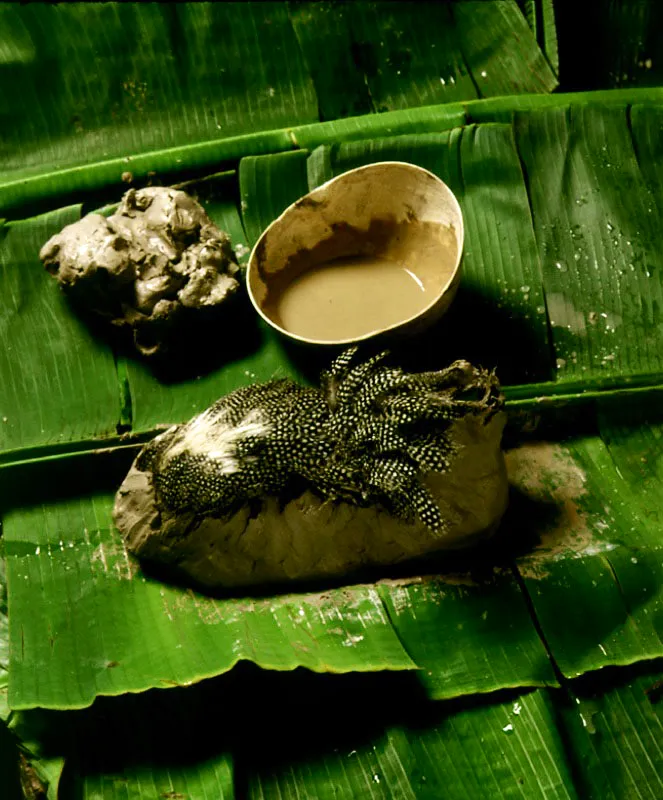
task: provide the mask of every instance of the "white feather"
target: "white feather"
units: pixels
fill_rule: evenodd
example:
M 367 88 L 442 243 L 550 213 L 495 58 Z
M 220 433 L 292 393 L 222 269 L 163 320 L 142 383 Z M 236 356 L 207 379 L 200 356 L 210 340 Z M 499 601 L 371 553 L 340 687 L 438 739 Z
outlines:
M 166 461 L 170 461 L 173 457 L 185 452 L 198 456 L 204 456 L 218 462 L 221 474 L 230 474 L 239 470 L 240 466 L 236 458 L 236 444 L 243 439 L 255 436 L 265 436 L 271 429 L 259 410 L 253 410 L 238 424 L 233 426 L 226 422 L 226 412 L 215 414 L 209 409 L 188 423 L 165 454 Z

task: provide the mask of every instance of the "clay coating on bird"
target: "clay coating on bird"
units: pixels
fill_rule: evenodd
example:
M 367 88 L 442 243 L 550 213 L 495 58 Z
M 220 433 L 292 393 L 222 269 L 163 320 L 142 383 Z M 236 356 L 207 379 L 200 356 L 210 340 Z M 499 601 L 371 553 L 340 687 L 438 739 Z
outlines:
M 508 485 L 500 442 L 504 425 L 503 400 L 495 374 L 459 360 L 442 371 L 414 374 L 384 364 L 384 353 L 360 362 L 356 347 L 343 353 L 322 376 L 319 388 L 304 387 L 287 378 L 244 387 L 226 396 L 185 425 L 174 426 L 143 447 L 116 496 L 114 519 L 130 550 L 144 560 L 168 566 L 185 579 L 206 588 L 254 585 L 346 575 L 365 567 L 393 564 L 432 552 L 467 547 L 492 534 L 507 505 Z

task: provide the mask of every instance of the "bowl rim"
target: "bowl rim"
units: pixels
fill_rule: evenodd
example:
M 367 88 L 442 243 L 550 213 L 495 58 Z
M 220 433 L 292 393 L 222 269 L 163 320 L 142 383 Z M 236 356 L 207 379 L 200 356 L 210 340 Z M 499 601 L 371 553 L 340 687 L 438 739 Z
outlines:
M 363 165 L 346 171 L 332 178 L 298 198 L 267 226 L 253 246 L 247 263 L 246 276 L 246 288 L 252 305 L 263 320 L 280 333 L 288 338 L 307 344 L 333 347 L 357 343 L 383 335 L 401 328 L 416 321 L 428 313 L 445 295 L 458 279 L 464 248 L 464 219 L 458 199 L 447 183 L 432 172 L 418 165 L 403 161 L 389 160 Z M 429 304 L 415 314 L 379 330 L 372 331 L 361 336 L 330 340 L 320 340 L 299 335 L 285 329 L 276 323 L 266 315 L 253 295 L 250 278 L 255 266 L 255 257 L 261 243 L 273 227 L 298 206 L 304 199 L 308 198 L 353 174 L 386 166 L 405 167 L 429 175 L 448 192 L 454 210 L 459 221 L 458 227 L 454 226 L 456 232 L 457 250 L 455 261 L 449 279 Z

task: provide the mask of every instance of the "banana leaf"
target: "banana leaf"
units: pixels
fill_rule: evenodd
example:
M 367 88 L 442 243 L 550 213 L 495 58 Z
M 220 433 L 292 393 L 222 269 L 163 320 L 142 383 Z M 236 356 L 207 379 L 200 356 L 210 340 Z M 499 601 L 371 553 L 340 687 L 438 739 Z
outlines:
M 8 800 L 18 800 L 22 797 L 39 796 L 39 791 L 46 790 L 46 800 L 57 800 L 57 788 L 64 763 L 64 758 L 56 755 L 50 758 L 44 758 L 39 755 L 41 732 L 35 728 L 16 731 L 17 715 L 10 710 L 7 697 L 9 666 L 9 646 L 6 571 L 5 567 L 4 552 L 0 556 L 0 792 L 2 797 Z
M 663 516 L 660 487 L 661 427 L 659 408 L 647 410 L 646 405 L 632 406 L 627 411 L 611 408 L 604 402 L 599 405 L 599 438 L 574 443 L 573 449 L 583 474 L 597 476 L 578 497 L 578 507 L 583 517 L 577 523 L 581 537 L 588 527 L 598 534 L 582 559 L 566 559 L 547 564 L 543 570 L 526 570 L 524 576 L 541 629 L 561 671 L 569 678 L 606 665 L 625 664 L 663 656 L 663 578 L 660 555 L 660 522 Z M 559 609 L 571 602 L 582 603 L 586 614 L 560 618 Z M 646 492 L 638 491 L 644 482 Z
M 303 666 L 315 671 L 413 670 L 427 695 L 437 698 L 514 686 L 555 685 L 556 679 L 516 578 L 505 568 L 494 574 L 491 564 L 483 566 L 484 577 L 461 574 L 415 576 L 278 596 L 211 598 L 174 585 L 168 585 L 141 570 L 127 554 L 110 520 L 113 491 L 40 504 L 33 497 L 28 507 L 8 510 L 3 517 L 11 607 L 9 640 L 10 662 L 9 701 L 12 708 L 75 708 L 89 705 L 96 695 L 111 695 L 184 685 L 228 671 L 240 660 L 250 660 L 267 669 L 288 670 Z M 108 475 L 111 488 L 117 481 L 120 461 Z M 100 455 L 89 456 L 101 470 Z M 66 477 L 55 491 L 66 491 Z M 32 589 L 41 586 L 38 597 Z M 431 631 L 422 639 L 421 630 Z
M 17 800 L 21 797 L 18 767 L 18 751 L 17 742 L 7 729 L 6 724 L 10 712 L 7 699 L 9 656 L 8 647 L 9 646 L 5 566 L 4 559 L 0 557 L 0 786 L 4 796 L 11 800 Z
M 479 691 L 555 684 L 545 647 L 564 676 L 662 655 L 655 614 L 647 625 L 621 597 L 635 548 L 648 548 L 627 535 L 638 523 L 640 503 L 605 520 L 606 480 L 614 480 L 612 491 L 630 497 L 629 480 L 614 472 L 602 432 L 573 444 L 570 457 L 592 487 L 583 509 L 590 540 L 579 556 L 557 560 L 553 551 L 543 573 L 511 556 L 486 580 L 469 579 L 469 587 L 441 578 L 422 584 L 370 583 L 353 588 L 349 597 L 333 589 L 329 618 L 314 613 L 320 598 L 311 593 L 264 600 L 210 600 L 159 583 L 140 572 L 128 559 L 109 519 L 112 495 L 122 473 L 90 492 L 41 501 L 39 488 L 52 462 L 25 463 L 15 476 L 7 464 L 7 505 L 3 518 L 12 609 L 10 702 L 14 708 L 73 708 L 90 704 L 95 696 L 187 683 L 224 672 L 244 658 L 273 669 L 308 668 L 337 671 L 415 668 L 424 691 L 437 698 Z M 493 365 L 520 396 L 572 396 L 578 385 L 608 395 L 614 385 L 645 392 L 660 376 L 658 353 L 662 332 L 654 317 L 661 291 L 660 281 L 648 279 L 642 269 L 656 271 L 657 186 L 641 177 L 656 154 L 653 119 L 659 112 L 643 105 L 632 109 L 634 137 L 641 128 L 649 148 L 634 149 L 625 108 L 573 105 L 516 112 L 512 124 L 484 122 L 440 132 L 346 143 L 243 159 L 237 172 L 203 180 L 202 196 L 214 218 L 251 244 L 279 211 L 321 179 L 369 161 L 399 159 L 421 164 L 443 177 L 460 196 L 467 222 L 465 279 L 454 310 L 403 359 L 418 367 L 462 357 Z M 270 331 L 260 329 L 252 360 L 238 359 L 200 381 L 166 386 L 135 360 L 123 358 L 116 377 L 129 398 L 123 409 L 135 431 L 146 433 L 185 418 L 234 386 L 278 374 L 298 374 L 300 365 Z M 565 624 L 556 609 L 593 580 L 601 588 L 587 599 L 603 610 L 603 627 L 584 617 L 577 626 Z M 59 490 L 74 484 L 88 458 L 100 463 L 99 453 L 60 461 Z M 15 484 L 32 473 L 35 487 L 31 500 L 17 503 Z M 648 576 L 650 610 L 658 609 L 658 576 L 653 559 Z M 422 625 L 444 634 L 439 646 L 419 636 Z M 528 533 L 534 540 L 544 535 L 546 519 L 539 518 Z M 373 623 L 354 631 L 352 620 L 366 613 Z M 616 184 L 622 178 L 634 199 L 627 205 Z M 576 534 L 572 520 L 562 520 L 562 537 Z M 495 332 L 487 341 L 471 314 Z M 622 547 L 617 553 L 592 553 L 591 547 L 614 547 Z M 626 212 L 635 202 L 638 212 L 637 229 Z M 625 260 L 637 257 L 646 266 L 631 270 Z M 445 644 L 451 636 L 458 638 L 461 655 Z M 469 662 L 462 641 L 471 642 L 475 655 Z M 44 588 L 38 600 L 31 589 L 35 582 Z M 607 524 L 615 531 L 605 544 L 603 533 Z M 247 630 L 243 612 L 250 609 L 252 622 Z M 332 622 L 334 613 L 346 621 L 340 628 Z M 551 495 L 555 509 L 568 501 Z M 575 297 L 583 297 L 584 307 L 571 307 Z M 73 664 L 76 681 L 64 681 Z M 510 641 L 507 657 L 496 655 Z M 40 614 L 27 615 L 39 601 Z M 300 620 L 314 627 L 304 634 Z M 196 647 L 176 647 L 190 639 Z M 585 197 L 575 183 L 588 187 Z
M 553 685 L 557 682 L 548 658 L 568 678 L 605 666 L 662 657 L 660 568 L 656 525 L 642 526 L 647 514 L 661 513 L 660 495 L 643 503 L 609 459 L 603 440 L 597 435 L 564 447 L 535 443 L 508 452 L 514 501 L 494 551 L 472 556 L 466 563 L 430 565 L 422 577 L 379 580 L 369 584 L 265 598 L 212 599 L 157 581 L 130 561 L 110 522 L 111 493 L 38 504 L 5 512 L 4 520 L 11 606 L 9 699 L 12 708 L 87 706 L 95 696 L 186 684 L 226 671 L 243 658 L 267 668 L 288 670 L 298 666 L 333 672 L 411 668 L 428 697 L 440 698 L 512 687 Z M 588 614 L 568 618 L 558 609 L 572 606 L 581 596 Z M 119 460 L 107 477 L 112 487 L 114 474 L 129 463 Z M 66 491 L 67 476 L 51 492 Z M 88 456 L 101 468 L 99 454 Z M 623 499 L 610 509 L 615 495 Z M 80 475 L 79 462 L 71 470 Z
M 4 179 L 14 179 L 116 157 L 126 159 L 125 169 L 131 170 L 131 156 L 148 151 L 318 119 L 314 87 L 301 57 L 285 3 L 236 3 L 179 5 L 109 3 L 90 7 L 80 4 L 2 7 L 3 50 L 2 81 L 5 91 L 2 125 L 5 134 L 2 161 Z
M 6 224 L 0 231 L 0 281 L 3 303 L 0 325 L 5 346 L 0 357 L 2 376 L 2 392 L 0 396 L 0 451 L 4 459 L 12 460 L 14 451 L 38 445 L 56 445 L 77 439 L 114 434 L 119 418 L 119 392 L 113 355 L 109 348 L 95 339 L 69 308 L 54 282 L 39 264 L 38 250 L 49 237 L 80 217 L 80 205 L 60 209 L 36 218 Z
M 620 798 L 657 797 L 661 784 L 662 755 L 657 740 L 661 733 L 660 713 L 645 693 L 661 672 L 655 670 L 635 673 L 609 684 L 571 684 L 566 691 L 545 690 L 492 698 L 488 701 L 439 703 L 423 712 L 412 703 L 407 711 L 396 702 L 396 709 L 376 717 L 385 728 L 376 731 L 374 715 L 364 715 L 362 727 L 344 725 L 344 733 L 335 737 L 323 728 L 317 743 L 308 736 L 302 758 L 293 758 L 292 747 L 275 752 L 271 746 L 262 759 L 248 756 L 245 763 L 250 775 L 248 796 L 257 798 L 311 796 L 323 798 L 340 796 L 388 798 L 448 797 L 453 798 L 482 797 L 574 798 L 593 797 Z M 293 735 L 301 737 L 305 724 L 299 719 Z M 348 710 L 343 706 L 335 719 L 347 719 Z M 240 772 L 243 764 L 238 757 L 235 769 Z
M 450 182 L 465 204 L 468 233 L 466 256 L 466 285 L 447 322 L 461 325 L 462 337 L 439 336 L 445 341 L 464 341 L 464 355 L 497 364 L 504 384 L 536 385 L 525 391 L 532 396 L 587 390 L 586 371 L 594 387 L 657 384 L 659 371 L 661 284 L 651 277 L 659 259 L 653 240 L 659 221 L 660 180 L 658 176 L 656 124 L 660 111 L 645 105 L 606 109 L 601 102 L 560 105 L 558 97 L 552 107 L 538 111 L 517 111 L 512 126 L 486 123 L 448 133 L 433 134 L 342 144 L 332 153 L 299 150 L 289 154 L 247 158 L 241 162 L 239 174 L 245 236 L 235 200 L 235 180 L 231 174 L 199 182 L 211 215 L 231 232 L 237 244 L 251 244 L 265 225 L 291 200 L 311 186 L 318 160 L 325 158 L 329 174 L 380 157 L 404 158 L 429 166 Z M 78 428 L 48 421 L 54 430 L 34 426 L 28 437 L 10 440 L 12 417 L 7 413 L 5 460 L 19 460 L 14 449 L 67 441 L 94 441 L 113 432 L 118 422 L 139 432 L 186 418 L 223 392 L 243 382 L 297 372 L 271 332 L 257 325 L 245 325 L 228 338 L 239 342 L 245 362 L 226 363 L 224 370 L 175 387 L 154 379 L 144 365 L 120 359 L 115 388 L 105 379 L 81 392 L 80 383 L 60 388 L 62 408 L 74 410 Z M 13 240 L 51 218 L 42 216 L 31 222 L 5 224 L 2 248 L 9 278 L 19 266 L 11 249 Z M 59 303 L 66 320 L 49 334 L 53 349 L 76 350 L 81 343 L 69 334 L 74 324 L 68 307 Z M 562 188 L 569 202 L 556 209 L 557 195 L 549 200 L 547 186 L 561 182 L 567 153 L 555 148 L 553 135 L 567 143 L 568 157 L 580 172 L 567 173 Z M 492 350 L 479 340 L 467 308 L 480 308 L 487 323 L 498 329 Z M 621 217 L 626 213 L 618 187 L 621 175 L 639 204 L 638 225 Z M 90 424 L 78 412 L 85 393 L 105 419 Z M 597 307 L 579 311 L 570 300 L 568 291 L 584 291 Z M 89 374 L 107 374 L 113 355 L 106 349 Z M 517 224 L 516 249 L 504 264 L 503 245 Z M 27 246 L 26 262 L 39 269 L 35 252 L 38 241 L 33 238 Z M 40 282 L 29 291 L 58 293 L 42 272 Z M 520 364 L 510 356 L 515 346 L 526 346 Z M 577 183 L 584 178 L 595 187 L 584 196 Z M 228 362 L 228 348 L 219 342 L 219 363 Z M 461 153 L 461 176 L 451 156 L 454 147 Z M 483 117 L 492 112 L 473 107 L 472 116 Z M 479 233 L 479 227 L 494 216 L 494 224 Z M 493 170 L 487 185 L 483 170 Z M 558 228 L 549 219 L 563 219 Z M 135 422 L 128 416 L 133 405 Z M 274 184 L 276 195 L 265 187 Z
M 321 119 L 333 119 L 375 111 L 379 112 L 473 98 L 537 91 L 550 92 L 558 83 L 516 3 L 509 0 L 500 3 L 463 1 L 456 3 L 412 3 L 392 2 L 335 4 L 328 2 L 292 3 L 293 24 L 317 89 Z M 320 31 L 328 28 L 333 25 L 333 36 L 326 39 L 320 48 Z
M 168 184 L 191 178 L 192 174 L 208 174 L 219 171 L 219 165 L 231 166 L 244 156 L 268 153 L 296 148 L 313 148 L 322 144 L 406 133 L 436 132 L 469 121 L 511 121 L 516 110 L 565 106 L 570 103 L 579 104 L 599 103 L 611 106 L 640 103 L 655 105 L 663 95 L 661 88 L 635 89 L 563 95 L 534 94 L 465 101 L 278 129 L 152 151 L 130 157 L 130 167 L 134 185 L 143 185 L 158 179 Z M 72 203 L 84 197 L 86 206 L 94 208 L 103 203 L 97 201 L 100 195 L 109 203 L 125 190 L 128 185 L 121 179 L 129 164 L 122 157 L 13 180 L 0 181 L 0 206 L 6 218 L 17 219 L 59 206 L 69 198 Z
M 553 0 L 518 0 L 518 4 L 539 45 L 556 76 L 559 74 L 559 58 L 557 32 L 557 27 L 555 21 L 555 8 Z M 565 27 L 564 34 L 569 30 Z
M 20 771 L 25 796 L 40 790 L 55 797 L 542 797 L 658 798 L 662 789 L 660 682 L 663 671 L 663 619 L 660 545 L 663 418 L 661 414 L 661 268 L 658 243 L 663 199 L 660 68 L 653 49 L 660 14 L 654 2 L 605 2 L 603 14 L 546 0 L 459 2 L 444 4 L 227 3 L 169 7 L 131 4 L 8 7 L 0 10 L 0 78 L 5 88 L 0 169 L 0 318 L 7 345 L 0 363 L 0 505 L 8 578 L 9 622 L 0 603 L 0 796 L 12 798 Z M 420 564 L 331 586 L 304 587 L 276 596 L 211 598 L 162 581 L 130 560 L 109 518 L 113 494 L 141 442 L 238 386 L 281 374 L 308 381 L 327 358 L 304 358 L 245 312 L 242 325 L 219 336 L 213 361 L 167 378 L 84 327 L 38 262 L 38 248 L 53 231 L 93 209 L 108 209 L 129 185 L 184 182 L 237 244 L 249 248 L 267 224 L 299 195 L 353 166 L 389 158 L 414 161 L 440 175 L 460 197 L 467 228 L 463 286 L 447 319 L 399 356 L 411 368 L 438 366 L 459 355 L 497 368 L 506 389 L 510 419 L 506 440 L 512 502 L 496 540 L 478 553 Z M 647 87 L 589 94 L 549 95 L 559 76 L 564 88 Z M 583 38 L 600 41 L 591 66 Z M 213 735 L 202 735 L 214 713 Z
M 402 4 L 386 2 L 351 4 L 339 14 L 335 5 L 239 2 L 162 5 L 110 3 L 90 8 L 83 4 L 6 6 L 2 10 L 2 56 L 0 79 L 6 90 L 0 123 L 5 132 L 0 178 L 9 181 L 115 158 L 131 172 L 133 156 L 149 151 L 226 138 L 249 131 L 277 129 L 322 118 L 404 107 L 509 93 L 550 91 L 557 82 L 514 0 L 460 3 L 449 12 L 444 4 Z M 371 104 L 338 108 L 339 76 L 376 95 Z M 471 17 L 480 16 L 482 34 L 491 46 L 474 49 L 476 26 Z M 372 49 L 382 28 L 386 50 L 378 57 Z M 458 86 L 448 98 L 440 77 L 453 85 L 458 74 Z M 427 94 L 413 89 L 423 77 L 430 83 Z M 430 13 L 436 16 L 437 37 L 430 36 Z M 461 80 L 474 70 L 477 77 Z
M 252 669 L 194 687 L 131 697 L 98 700 L 92 708 L 74 712 L 23 712 L 13 730 L 29 739 L 39 730 L 43 749 L 67 756 L 60 784 L 60 797 L 135 798 L 172 797 L 295 797 L 460 798 L 487 796 L 514 798 L 657 798 L 663 766 L 660 708 L 652 698 L 663 671 L 662 662 L 568 682 L 563 689 L 505 692 L 481 698 L 466 697 L 437 703 L 423 702 L 405 674 L 364 676 L 259 675 Z M 206 733 L 211 709 L 223 709 L 223 722 Z M 251 699 L 263 710 L 259 721 L 245 711 Z

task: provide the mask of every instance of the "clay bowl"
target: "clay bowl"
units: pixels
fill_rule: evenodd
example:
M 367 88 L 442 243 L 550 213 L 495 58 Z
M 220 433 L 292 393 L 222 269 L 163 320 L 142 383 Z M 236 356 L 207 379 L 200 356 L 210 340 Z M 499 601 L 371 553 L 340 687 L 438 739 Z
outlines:
M 286 337 L 313 345 L 345 345 L 384 334 L 397 335 L 415 333 L 436 321 L 446 311 L 458 288 L 464 233 L 462 214 L 455 196 L 442 180 L 423 168 L 404 162 L 381 162 L 351 170 L 323 184 L 291 205 L 265 230 L 252 251 L 247 270 L 247 287 L 252 304 L 266 322 Z

